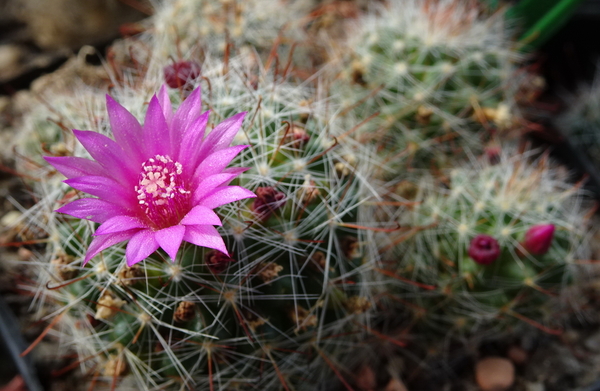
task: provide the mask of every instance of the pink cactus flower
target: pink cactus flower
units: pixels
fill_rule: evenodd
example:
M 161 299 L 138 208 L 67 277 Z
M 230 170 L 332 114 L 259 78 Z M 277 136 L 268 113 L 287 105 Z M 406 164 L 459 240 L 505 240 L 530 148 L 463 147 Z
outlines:
M 524 248 L 530 253 L 536 255 L 542 255 L 547 253 L 552 243 L 555 227 L 553 224 L 534 225 L 526 232 L 523 244 Z
M 497 240 L 491 236 L 483 234 L 479 234 L 471 242 L 468 251 L 469 256 L 477 263 L 485 265 L 488 265 L 494 262 L 500 255 L 500 248 Z
M 201 114 L 201 89 L 195 89 L 174 114 L 165 86 L 150 101 L 143 126 L 122 106 L 107 95 L 107 109 L 114 140 L 96 132 L 75 130 L 74 134 L 94 160 L 77 157 L 46 157 L 47 161 L 68 178 L 65 183 L 76 189 L 96 197 L 79 199 L 59 208 L 58 212 L 100 223 L 84 259 L 84 264 L 106 248 L 127 240 L 126 257 L 127 265 L 131 266 L 143 260 L 161 247 L 174 262 L 182 241 L 228 253 L 224 241 L 214 226 L 223 224 L 213 209 L 225 204 L 256 196 L 250 191 L 238 186 L 228 186 L 229 182 L 246 169 L 237 167 L 225 168 L 246 146 L 229 146 L 240 127 L 246 113 L 240 113 L 221 122 L 206 136 L 205 131 L 209 116 L 208 112 Z

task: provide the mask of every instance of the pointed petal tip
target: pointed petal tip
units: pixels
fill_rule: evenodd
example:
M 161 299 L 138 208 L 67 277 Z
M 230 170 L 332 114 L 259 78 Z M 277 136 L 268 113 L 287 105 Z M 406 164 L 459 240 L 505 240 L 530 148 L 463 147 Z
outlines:
M 186 230 L 184 226 L 180 225 L 176 225 L 155 232 L 155 239 L 159 245 L 167 254 L 171 258 L 174 263 L 175 261 L 179 250 Z
M 137 263 L 141 262 L 141 258 L 140 260 L 131 259 L 126 257 L 126 263 L 128 267 L 131 267 Z

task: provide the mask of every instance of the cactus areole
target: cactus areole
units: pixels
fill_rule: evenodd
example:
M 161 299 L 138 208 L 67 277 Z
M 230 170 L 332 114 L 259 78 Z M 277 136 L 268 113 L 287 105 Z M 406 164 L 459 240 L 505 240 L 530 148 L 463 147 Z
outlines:
M 488 265 L 494 262 L 499 257 L 500 253 L 500 248 L 497 240 L 491 236 L 483 234 L 479 234 L 471 242 L 468 251 L 469 256 L 473 259 L 476 263 L 484 265 Z
M 234 201 L 254 197 L 254 193 L 241 187 L 226 185 L 246 169 L 226 167 L 247 145 L 228 147 L 241 126 L 245 113 L 235 115 L 219 124 L 206 136 L 205 131 L 208 120 L 208 112 L 201 114 L 200 89 L 195 89 L 174 114 L 165 86 L 150 101 L 143 127 L 139 124 L 135 117 L 107 95 L 107 110 L 115 141 L 97 132 L 73 130 L 75 135 L 95 161 L 77 157 L 46 157 L 47 161 L 68 178 L 65 183 L 76 189 L 97 197 L 79 199 L 64 206 L 56 211 L 102 224 L 96 230 L 84 260 L 84 264 L 103 250 L 118 243 L 129 240 L 126 251 L 127 264 L 131 266 L 143 260 L 161 247 L 174 262 L 182 241 L 209 248 L 228 254 L 224 241 L 214 226 L 221 225 L 221 220 L 212 209 Z

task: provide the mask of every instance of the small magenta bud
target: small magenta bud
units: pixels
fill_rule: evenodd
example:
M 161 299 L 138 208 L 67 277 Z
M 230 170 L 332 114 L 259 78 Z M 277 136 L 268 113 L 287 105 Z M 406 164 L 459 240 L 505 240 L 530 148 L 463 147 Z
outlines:
M 471 242 L 468 251 L 469 256 L 477 263 L 485 265 L 488 265 L 492 263 L 499 257 L 500 253 L 500 248 L 497 240 L 489 235 L 481 234 L 475 237 Z
M 526 250 L 530 253 L 536 255 L 542 255 L 546 253 L 549 249 L 552 243 L 555 227 L 553 224 L 545 224 L 541 225 L 537 225 L 533 226 L 526 232 L 523 245 Z
M 198 63 L 191 61 L 181 61 L 167 66 L 164 69 L 164 75 L 166 84 L 171 88 L 181 88 L 186 86 L 189 81 L 197 79 L 201 73 L 201 69 Z

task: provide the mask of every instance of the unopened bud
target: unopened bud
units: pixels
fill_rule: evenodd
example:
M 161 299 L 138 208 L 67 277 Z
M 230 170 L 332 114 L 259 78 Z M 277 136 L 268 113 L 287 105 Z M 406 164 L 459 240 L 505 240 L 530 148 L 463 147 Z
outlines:
M 546 253 L 549 249 L 552 243 L 555 227 L 553 224 L 546 224 L 544 225 L 537 225 L 533 226 L 526 232 L 523 245 L 528 252 L 535 255 L 542 255 Z
M 171 88 L 179 88 L 186 87 L 190 81 L 197 79 L 201 73 L 201 69 L 198 63 L 191 61 L 180 61 L 170 65 L 166 66 L 163 71 L 166 84 Z
M 500 248 L 497 240 L 489 235 L 481 234 L 475 237 L 471 242 L 468 251 L 469 256 L 477 263 L 485 265 L 488 265 L 494 262 L 500 255 Z

